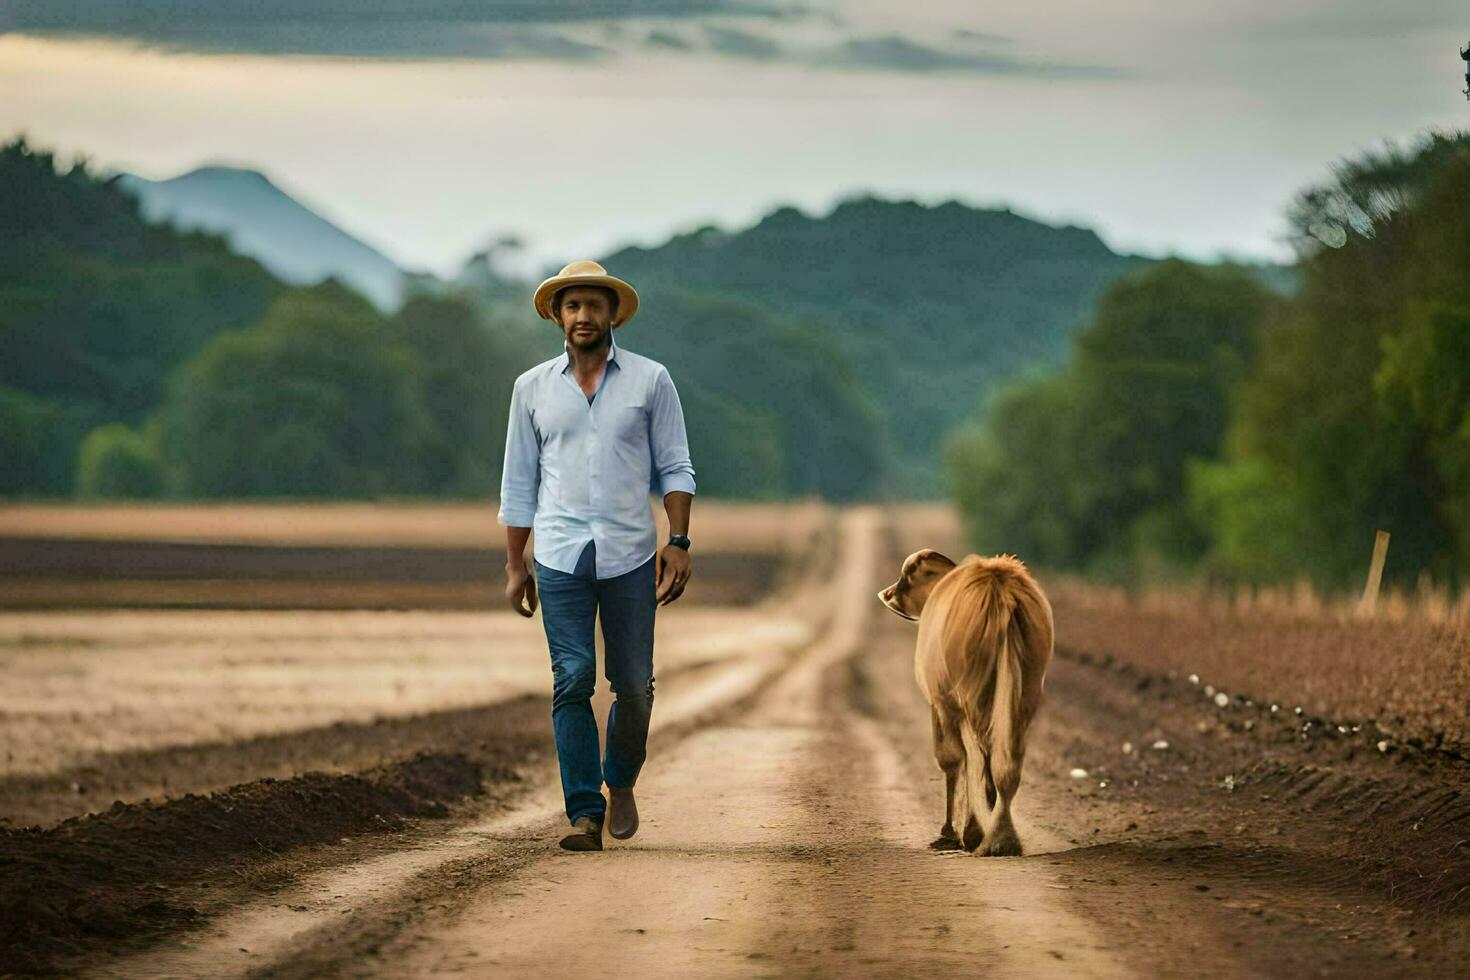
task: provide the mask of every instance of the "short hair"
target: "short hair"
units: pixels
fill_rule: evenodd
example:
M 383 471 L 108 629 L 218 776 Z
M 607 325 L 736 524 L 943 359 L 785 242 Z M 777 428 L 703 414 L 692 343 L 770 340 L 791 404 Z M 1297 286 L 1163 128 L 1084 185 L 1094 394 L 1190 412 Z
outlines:
M 619 296 L 616 290 L 608 286 L 594 285 L 570 285 L 559 288 L 552 296 L 551 307 L 554 316 L 559 317 L 560 309 L 564 293 L 570 288 L 588 288 L 600 290 L 606 294 L 609 303 L 611 315 L 616 316 L 619 304 Z

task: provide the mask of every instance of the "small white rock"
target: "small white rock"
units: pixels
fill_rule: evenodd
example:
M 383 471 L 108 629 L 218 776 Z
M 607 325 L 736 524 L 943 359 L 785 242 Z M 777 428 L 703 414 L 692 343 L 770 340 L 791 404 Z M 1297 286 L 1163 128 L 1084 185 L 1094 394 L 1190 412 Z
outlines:
M 1376 743 L 1377 750 L 1381 753 L 1386 753 L 1389 746 L 1388 740 L 1381 740 Z
M 1190 683 L 1196 685 L 1199 683 L 1199 675 L 1191 673 L 1188 678 Z
M 1070 770 L 1070 778 L 1079 779 L 1087 778 L 1089 774 L 1087 770 L 1082 768 L 1074 768 Z
M 1161 751 L 1169 749 L 1169 743 L 1163 739 L 1158 739 L 1152 745 L 1152 749 Z
M 1121 749 L 1124 754 L 1132 754 L 1134 747 L 1130 741 L 1126 741 L 1122 743 Z
M 1216 694 L 1216 689 L 1211 685 L 1205 685 L 1204 691 L 1207 697 L 1212 697 Z
M 1223 708 L 1227 706 L 1229 702 L 1228 696 L 1223 691 L 1215 694 L 1214 699 L 1215 703 L 1218 707 Z

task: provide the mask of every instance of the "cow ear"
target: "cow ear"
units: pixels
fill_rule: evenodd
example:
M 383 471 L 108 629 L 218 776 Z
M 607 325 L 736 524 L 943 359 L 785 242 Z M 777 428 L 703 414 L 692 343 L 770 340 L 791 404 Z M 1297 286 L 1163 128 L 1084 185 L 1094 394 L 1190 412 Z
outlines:
M 957 566 L 957 562 L 945 555 L 934 550 L 933 557 L 945 567 L 951 569 Z

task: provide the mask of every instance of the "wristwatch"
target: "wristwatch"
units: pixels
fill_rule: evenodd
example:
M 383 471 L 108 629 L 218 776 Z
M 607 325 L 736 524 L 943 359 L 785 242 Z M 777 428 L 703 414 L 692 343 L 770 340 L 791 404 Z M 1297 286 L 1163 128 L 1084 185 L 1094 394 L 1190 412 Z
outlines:
M 691 541 L 687 535 L 677 534 L 671 534 L 669 539 L 668 544 L 672 546 L 678 547 L 686 551 L 690 550 Z

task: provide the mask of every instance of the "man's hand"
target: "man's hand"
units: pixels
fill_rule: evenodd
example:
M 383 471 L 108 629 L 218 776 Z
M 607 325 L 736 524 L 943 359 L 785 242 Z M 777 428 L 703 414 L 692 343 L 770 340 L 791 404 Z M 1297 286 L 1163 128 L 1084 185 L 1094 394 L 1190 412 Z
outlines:
M 508 583 L 505 592 L 507 599 L 515 610 L 522 615 L 529 618 L 534 614 L 538 601 L 535 581 L 528 568 L 523 564 L 519 566 L 507 566 Z
M 656 561 L 657 583 L 657 605 L 666 605 L 678 599 L 683 592 L 692 571 L 689 553 L 683 549 L 673 545 L 665 545 L 658 553 Z

